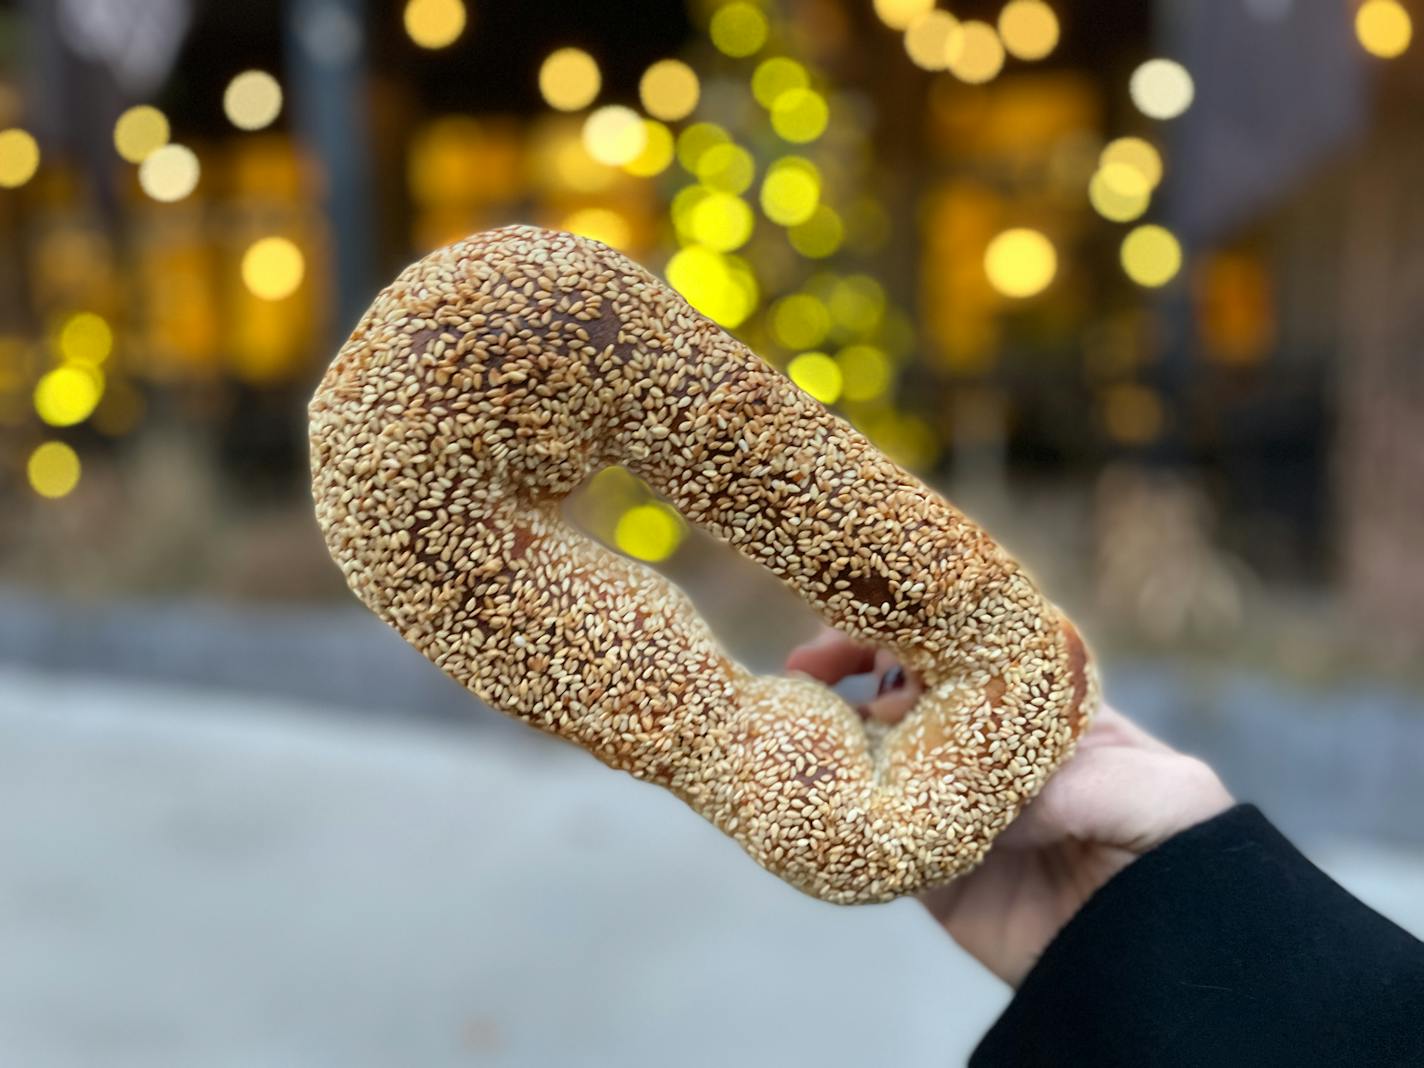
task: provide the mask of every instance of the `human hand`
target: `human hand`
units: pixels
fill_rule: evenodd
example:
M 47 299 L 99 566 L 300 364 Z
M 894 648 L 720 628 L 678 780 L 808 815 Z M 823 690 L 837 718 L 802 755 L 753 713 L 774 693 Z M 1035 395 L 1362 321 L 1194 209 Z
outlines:
M 1017 986 L 1057 933 L 1098 888 L 1142 854 L 1180 832 L 1225 810 L 1234 802 L 1214 772 L 1202 761 L 1175 751 L 1114 710 L 1103 707 L 1078 743 L 1075 755 L 1060 768 L 1018 818 L 996 841 L 978 868 L 947 885 L 929 890 L 920 899 L 956 942 L 1009 985 Z M 830 630 L 792 651 L 785 666 L 831 685 L 853 675 L 874 671 L 882 679 L 880 694 L 858 710 L 866 718 L 896 724 L 919 698 L 919 682 L 902 671 L 890 653 L 859 644 L 837 631 Z

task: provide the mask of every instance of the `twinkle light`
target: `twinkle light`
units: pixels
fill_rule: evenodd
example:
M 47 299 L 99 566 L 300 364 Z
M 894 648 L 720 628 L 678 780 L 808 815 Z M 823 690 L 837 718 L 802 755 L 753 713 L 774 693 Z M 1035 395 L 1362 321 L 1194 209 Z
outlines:
M 153 150 L 140 164 L 138 174 L 139 183 L 144 192 L 153 199 L 162 202 L 175 202 L 183 199 L 192 193 L 199 181 L 200 169 L 199 161 L 191 149 L 181 144 L 171 143 Z
M 587 207 L 572 212 L 561 222 L 559 228 L 570 233 L 593 239 L 615 249 L 626 250 L 632 242 L 632 233 L 628 220 L 620 213 L 607 208 L 597 207 Z
M 916 16 L 906 26 L 903 41 L 904 47 L 912 62 L 921 69 L 936 71 L 948 69 L 952 58 L 957 54 L 962 42 L 962 31 L 960 22 L 947 11 L 931 8 Z
M 1019 59 L 1030 61 L 1042 59 L 1051 53 L 1059 41 L 1060 31 L 1058 18 L 1052 8 L 1042 0 L 1012 0 L 1001 11 L 998 21 L 999 34 L 1008 53 Z
M 58 337 L 58 348 L 62 359 L 72 362 L 97 366 L 107 359 L 113 348 L 113 335 L 110 326 L 102 316 L 92 312 L 78 312 L 67 319 L 61 328 Z
M 831 328 L 831 322 L 828 310 L 820 300 L 808 293 L 794 293 L 778 299 L 772 306 L 770 312 L 770 329 L 776 341 L 787 349 L 810 349 L 822 343 Z
M 799 88 L 785 91 L 776 98 L 771 110 L 771 126 L 782 139 L 792 143 L 806 143 L 818 139 L 826 129 L 829 118 L 829 109 L 824 97 L 809 88 Z
M 888 358 L 882 350 L 872 345 L 856 344 L 842 349 L 836 356 L 842 379 L 842 394 L 847 401 L 859 402 L 870 401 L 884 394 L 889 387 L 892 371 Z
M 29 455 L 26 466 L 29 485 L 38 495 L 50 499 L 59 499 L 69 494 L 78 484 L 81 474 L 81 463 L 76 453 L 68 444 L 57 441 L 47 441 L 35 448 Z
M 1027 228 L 1014 228 L 1002 232 L 990 241 L 984 256 L 984 269 L 990 283 L 1001 294 L 1015 298 L 1027 298 L 1042 292 L 1053 280 L 1057 271 L 1057 253 L 1051 241 L 1041 232 Z
M 606 105 L 590 113 L 583 126 L 582 138 L 585 149 L 592 158 L 608 166 L 623 166 L 638 158 L 647 145 L 647 132 L 642 118 L 633 110 L 623 105 Z
M 725 129 L 715 123 L 699 122 L 686 127 L 677 137 L 676 150 L 678 161 L 687 172 L 696 175 L 703 155 L 714 146 L 729 142 L 730 138 Z
M 843 383 L 841 367 L 831 357 L 821 352 L 805 352 L 793 358 L 787 366 L 788 377 L 806 393 L 824 404 L 833 404 L 841 395 Z
M 1194 97 L 1194 82 L 1189 72 L 1179 62 L 1164 58 L 1155 58 L 1142 63 L 1130 77 L 1129 92 L 1135 106 L 1147 117 L 1162 120 L 1169 120 L 1183 114 L 1190 106 Z
M 33 396 L 35 411 L 42 421 L 50 425 L 59 427 L 76 425 L 90 416 L 102 397 L 104 382 L 103 375 L 95 368 L 82 364 L 66 364 L 44 374 L 36 384 Z
M 624 168 L 628 173 L 641 177 L 650 177 L 663 172 L 670 164 L 674 156 L 674 140 L 671 131 L 662 123 L 651 119 L 643 120 L 645 140 L 644 146 L 638 155 L 624 164 Z
M 1368 53 L 1381 58 L 1395 58 L 1407 51 L 1412 38 L 1412 19 L 1407 9 L 1397 0 L 1367 0 L 1357 10 L 1355 18 L 1355 30 L 1358 41 Z
M 115 123 L 113 138 L 116 151 L 126 161 L 139 164 L 151 153 L 168 142 L 170 135 L 170 124 L 163 112 L 151 105 L 137 105 L 124 111 Z
M 874 11 L 886 26 L 895 30 L 905 30 L 919 17 L 933 9 L 935 0 L 874 0 Z
M 691 209 L 688 224 L 689 233 L 699 243 L 718 252 L 731 252 L 741 247 L 750 239 L 755 221 L 751 207 L 741 198 L 726 192 L 710 192 L 698 199 Z
M 783 55 L 763 60 L 753 72 L 751 83 L 753 96 L 764 108 L 771 109 L 779 96 L 787 91 L 809 87 L 810 81 L 808 70 L 800 63 Z
M 844 225 L 838 213 L 825 204 L 819 204 L 808 219 L 789 228 L 787 232 L 788 241 L 799 254 L 811 259 L 821 259 L 832 255 L 840 248 L 845 234 Z
M 755 175 L 755 162 L 749 151 L 737 144 L 727 142 L 713 145 L 701 154 L 697 161 L 695 172 L 702 183 L 712 189 L 737 194 L 744 192 L 753 182 Z
M 744 0 L 735 0 L 717 9 L 710 20 L 709 34 L 715 47 L 726 55 L 738 58 L 749 56 L 757 52 L 765 43 L 770 29 L 765 15 L 758 7 Z
M 736 328 L 755 310 L 759 294 L 755 278 L 746 262 L 733 255 L 722 254 L 700 245 L 692 245 L 677 251 L 669 261 L 665 273 L 667 280 L 693 307 L 723 327 Z
M 565 47 L 552 52 L 541 64 L 538 80 L 541 95 L 549 106 L 561 111 L 579 111 L 591 104 L 601 89 L 602 79 L 598 64 L 589 53 L 575 47 Z
M 802 157 L 789 156 L 776 160 L 768 170 L 760 190 L 760 205 L 767 218 L 781 226 L 793 226 L 804 222 L 812 216 L 819 202 L 821 183 L 820 173 L 813 162 Z
M 1154 288 L 1165 285 L 1175 277 L 1181 268 L 1182 254 L 1179 242 L 1170 231 L 1161 226 L 1148 224 L 1136 227 L 1125 237 L 1121 247 L 1121 261 L 1125 272 L 1134 282 L 1145 287 Z
M 291 240 L 280 236 L 268 236 L 255 241 L 246 249 L 241 262 L 241 273 L 244 284 L 252 294 L 264 300 L 275 301 L 288 297 L 301 285 L 305 271 L 304 257 L 299 247 Z
M 700 82 L 694 70 L 684 62 L 674 59 L 664 59 L 654 63 L 644 73 L 639 84 L 640 99 L 645 111 L 655 118 L 671 122 L 683 119 L 694 111 L 700 98 Z
M 1112 165 L 1122 165 L 1137 171 L 1150 189 L 1155 189 L 1161 180 L 1163 172 L 1162 158 L 1155 146 L 1145 140 L 1135 137 L 1124 137 L 1113 140 L 1104 147 L 1099 159 L 1099 167 L 1105 169 Z
M 0 188 L 17 188 L 28 182 L 38 169 L 40 154 L 38 145 L 31 133 L 19 128 L 10 128 L 0 132 Z
M 460 0 L 407 0 L 403 18 L 405 29 L 412 41 L 420 47 L 432 50 L 442 49 L 454 43 L 465 29 L 468 17 L 464 3 Z
M 233 125 L 243 130 L 254 131 L 267 127 L 276 120 L 282 108 L 283 94 L 278 81 L 269 72 L 254 69 L 242 72 L 232 78 L 225 90 L 223 101 L 224 112 Z
M 977 20 L 970 20 L 960 24 L 957 45 L 950 50 L 949 69 L 960 80 L 970 84 L 981 84 L 992 80 L 1002 69 L 1005 59 L 1004 46 L 994 28 L 988 24 Z
M 1089 184 L 1089 200 L 1095 210 L 1105 218 L 1117 222 L 1127 222 L 1139 217 L 1147 210 L 1151 195 L 1151 186 L 1141 171 L 1125 163 L 1109 162 L 1095 172 Z
M 662 502 L 655 501 L 633 506 L 621 515 L 615 527 L 614 542 L 618 549 L 630 556 L 646 562 L 659 562 L 671 556 L 683 541 L 686 533 L 686 524 L 678 512 Z

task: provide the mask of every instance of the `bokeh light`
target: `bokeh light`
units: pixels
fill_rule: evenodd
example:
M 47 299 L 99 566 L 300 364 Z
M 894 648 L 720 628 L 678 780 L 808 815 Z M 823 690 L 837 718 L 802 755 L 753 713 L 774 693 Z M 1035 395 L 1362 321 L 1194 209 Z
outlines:
M 1113 164 L 1130 167 L 1140 174 L 1151 191 L 1160 183 L 1163 173 L 1163 164 L 1160 152 L 1149 142 L 1139 137 L 1122 137 L 1109 142 L 1102 151 L 1099 158 L 1099 167 L 1104 169 Z
M 245 71 L 235 76 L 229 83 L 224 93 L 223 104 L 225 115 L 239 129 L 254 131 L 267 127 L 276 120 L 282 108 L 283 98 L 281 87 L 275 78 L 268 72 L 254 69 Z
M 40 160 L 39 147 L 33 136 L 23 129 L 12 128 L 0 131 L 0 188 L 17 188 L 29 181 L 38 168 Z
M 1412 38 L 1412 19 L 1407 9 L 1397 0 L 1367 0 L 1357 10 L 1355 18 L 1355 32 L 1360 44 L 1368 53 L 1381 58 L 1395 58 L 1407 51 Z
M 676 152 L 679 163 L 688 173 L 696 175 L 703 155 L 714 146 L 729 142 L 730 138 L 726 130 L 717 124 L 706 122 L 699 122 L 686 127 L 678 136 L 676 142 Z
M 786 90 L 776 98 L 771 110 L 771 123 L 774 130 L 783 140 L 793 143 L 807 143 L 815 140 L 823 134 L 829 121 L 829 110 L 825 97 L 808 87 Z
M 837 353 L 836 359 L 841 371 L 843 396 L 847 401 L 864 402 L 873 400 L 883 395 L 889 388 L 893 373 L 891 363 L 881 348 L 866 344 L 856 344 L 844 348 Z
M 700 245 L 693 245 L 676 252 L 669 261 L 665 274 L 668 281 L 694 308 L 724 327 L 735 328 L 747 319 L 755 309 L 759 295 L 755 277 L 746 263 L 738 257 L 721 253 Z
M 735 0 L 717 9 L 710 20 L 709 35 L 715 47 L 726 55 L 739 58 L 749 56 L 760 50 L 765 43 L 769 32 L 769 26 L 765 14 L 756 6 L 743 0 Z
M 831 357 L 821 352 L 807 352 L 794 357 L 787 366 L 787 373 L 793 382 L 808 394 L 824 404 L 833 404 L 841 395 L 843 383 L 841 367 Z
M 650 177 L 663 172 L 670 164 L 674 156 L 674 138 L 669 128 L 656 120 L 643 120 L 645 143 L 638 155 L 624 165 L 624 169 L 629 173 L 640 177 Z
M 189 196 L 198 184 L 201 169 L 196 155 L 185 145 L 170 143 L 154 150 L 139 165 L 138 178 L 141 188 L 152 199 L 162 202 L 176 202 Z
M 1111 221 L 1124 222 L 1138 218 L 1145 212 L 1150 202 L 1151 188 L 1147 179 L 1140 170 L 1125 163 L 1111 162 L 1097 169 L 1090 181 L 1088 193 L 1090 202 L 1098 213 Z
M 647 145 L 647 133 L 642 116 L 624 105 L 606 105 L 591 112 L 585 121 L 582 130 L 583 145 L 592 158 L 608 166 L 623 166 L 637 159 Z
M 1194 98 L 1194 82 L 1189 72 L 1178 62 L 1164 58 L 1155 58 L 1140 65 L 1132 74 L 1129 85 L 1130 95 L 1136 107 L 1146 116 L 1160 120 L 1168 120 L 1179 116 L 1189 108 Z
M 881 323 L 886 304 L 884 289 L 875 279 L 867 275 L 853 275 L 841 279 L 834 284 L 829 295 L 828 306 L 834 322 L 844 329 L 857 334 L 867 334 Z
M 104 376 L 94 367 L 78 363 L 62 365 L 41 376 L 34 389 L 33 400 L 36 413 L 42 421 L 52 426 L 62 427 L 75 425 L 90 417 L 103 395 Z
M 1027 298 L 1042 292 L 1053 280 L 1057 272 L 1057 253 L 1051 241 L 1041 232 L 1028 228 L 1014 228 L 1002 232 L 993 238 L 987 246 L 984 257 L 984 268 L 990 284 L 1003 295 L 1016 298 Z
M 700 82 L 694 70 L 684 62 L 674 59 L 665 59 L 653 63 L 644 73 L 639 84 L 640 99 L 645 111 L 655 118 L 671 122 L 683 119 L 695 110 L 700 96 Z
M 712 145 L 698 157 L 695 172 L 702 183 L 711 189 L 740 194 L 751 185 L 755 177 L 755 162 L 751 154 L 744 148 L 729 141 Z
M 577 48 L 565 47 L 550 53 L 541 64 L 538 80 L 541 95 L 549 106 L 561 111 L 579 111 L 592 103 L 601 89 L 602 77 L 597 63 L 589 53 Z
M 96 366 L 104 362 L 112 352 L 113 344 L 112 329 L 103 317 L 93 312 L 78 312 L 68 318 L 61 327 L 58 337 L 58 348 L 62 360 Z
M 1136 227 L 1125 237 L 1121 247 L 1121 263 L 1126 274 L 1136 283 L 1145 287 L 1160 287 L 1172 280 L 1179 272 L 1182 262 L 1182 252 L 1179 242 L 1171 232 L 1162 226 L 1149 224 Z
M 831 329 L 830 315 L 824 303 L 808 293 L 794 293 L 781 298 L 772 305 L 770 312 L 770 329 L 776 342 L 787 349 L 810 349 L 821 344 Z
M 632 233 L 628 220 L 619 212 L 603 207 L 586 207 L 570 213 L 558 226 L 562 230 L 598 241 L 615 249 L 625 250 L 632 244 Z
M 891 29 L 905 30 L 919 17 L 930 11 L 934 6 L 935 0 L 874 0 L 874 10 L 883 23 Z
M 949 57 L 949 70 L 960 80 L 970 84 L 981 84 L 992 80 L 1002 69 L 1005 59 L 1004 47 L 993 27 L 981 21 L 971 20 L 960 24 L 959 31 Z
M 170 124 L 163 112 L 151 105 L 136 105 L 125 110 L 115 123 L 113 138 L 116 151 L 126 161 L 137 164 L 142 162 L 152 152 L 168 142 L 170 135 Z
M 1019 59 L 1030 61 L 1042 59 L 1049 55 L 1057 45 L 1060 34 L 1059 21 L 1053 9 L 1042 0 L 1011 0 L 1000 13 L 998 27 L 1004 47 L 1009 54 Z
M 726 192 L 709 192 L 695 203 L 691 210 L 688 227 L 693 239 L 711 249 L 721 252 L 730 252 L 742 247 L 750 238 L 756 221 L 751 207 L 741 198 Z
M 792 226 L 802 223 L 812 217 L 819 202 L 821 186 L 820 172 L 811 161 L 802 157 L 791 156 L 778 159 L 768 169 L 760 190 L 760 205 L 767 218 L 780 225 Z
M 252 294 L 264 300 L 275 301 L 288 297 L 301 285 L 305 272 L 304 257 L 299 247 L 290 239 L 279 236 L 267 236 L 252 243 L 244 253 L 241 263 L 241 273 L 244 284 Z
M 915 65 L 925 70 L 936 71 L 948 69 L 952 59 L 957 54 L 962 42 L 962 31 L 959 21 L 948 12 L 940 9 L 930 9 L 914 17 L 906 27 L 903 42 L 907 54 Z
M 81 464 L 78 456 L 68 444 L 57 441 L 47 441 L 35 448 L 29 455 L 26 466 L 28 481 L 33 491 L 44 498 L 57 499 L 66 496 L 77 486 L 81 475 Z
M 800 255 L 813 259 L 821 259 L 832 255 L 839 250 L 845 235 L 844 225 L 838 213 L 825 204 L 819 204 L 808 219 L 789 228 L 786 234 L 791 245 Z
M 465 29 L 468 17 L 464 3 L 460 0 L 407 0 L 403 18 L 406 31 L 413 42 L 423 48 L 435 50 L 447 47 L 455 42 Z
M 618 549 L 630 556 L 646 562 L 659 562 L 671 556 L 685 538 L 686 523 L 677 511 L 664 503 L 655 501 L 634 506 L 620 516 L 614 532 L 614 542 Z
M 783 55 L 766 59 L 758 64 L 752 75 L 751 84 L 753 96 L 764 108 L 771 109 L 779 96 L 787 91 L 810 87 L 810 78 L 806 68 L 800 63 Z

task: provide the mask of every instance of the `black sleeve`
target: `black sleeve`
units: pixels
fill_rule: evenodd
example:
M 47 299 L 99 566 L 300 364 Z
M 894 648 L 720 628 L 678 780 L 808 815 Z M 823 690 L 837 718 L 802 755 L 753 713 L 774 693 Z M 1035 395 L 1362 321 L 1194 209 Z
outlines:
M 1054 1066 L 1181 1066 L 1424 1065 L 1424 945 L 1352 897 L 1301 855 L 1253 806 L 1241 805 L 1170 840 L 1132 863 L 1095 894 L 1056 937 L 970 1059 L 971 1068 Z

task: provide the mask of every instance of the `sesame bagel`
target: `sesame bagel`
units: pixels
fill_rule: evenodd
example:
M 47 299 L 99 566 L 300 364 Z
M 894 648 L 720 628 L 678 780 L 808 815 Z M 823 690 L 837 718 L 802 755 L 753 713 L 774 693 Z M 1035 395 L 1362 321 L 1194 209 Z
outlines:
M 355 594 L 429 659 L 489 705 L 583 746 L 608 765 L 666 787 L 739 842 L 759 864 L 805 892 L 838 904 L 882 901 L 947 881 L 969 870 L 1070 752 L 1098 704 L 1095 671 L 1075 628 L 986 533 L 647 271 L 597 242 L 528 226 L 479 234 L 415 262 L 378 296 L 326 373 L 309 407 L 314 498 L 325 541 Z M 625 464 L 693 522 L 776 574 L 833 626 L 894 653 L 923 680 L 925 691 L 903 723 L 872 735 L 842 698 L 809 679 L 754 676 L 725 654 L 685 593 L 650 568 L 610 552 L 561 517 L 560 502 L 592 474 L 609 464 Z

